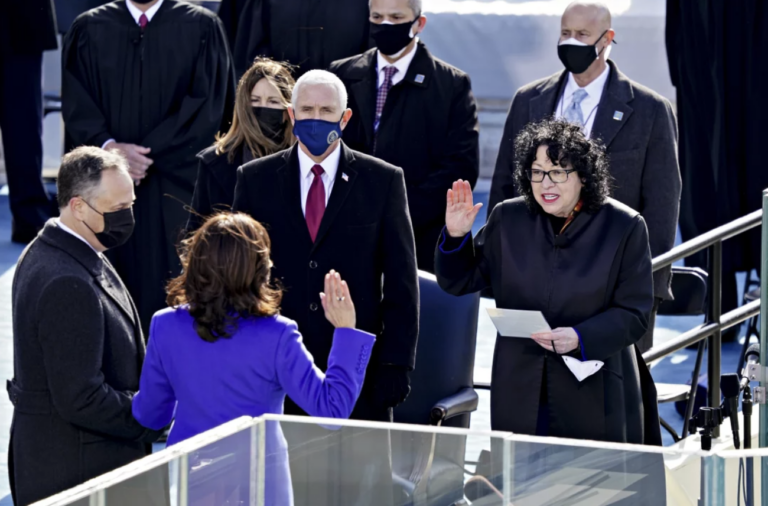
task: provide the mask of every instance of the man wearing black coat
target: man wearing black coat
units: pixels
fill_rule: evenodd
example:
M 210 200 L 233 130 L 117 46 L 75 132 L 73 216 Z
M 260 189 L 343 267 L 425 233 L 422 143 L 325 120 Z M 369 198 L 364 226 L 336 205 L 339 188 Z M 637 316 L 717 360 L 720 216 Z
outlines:
M 517 91 L 511 105 L 504 129 L 491 188 L 488 216 L 498 203 L 516 196 L 513 179 L 515 151 L 514 140 L 526 124 L 554 116 L 581 123 L 588 137 L 602 140 L 609 156 L 611 174 L 614 178 L 612 197 L 640 213 L 647 223 L 651 252 L 654 259 L 674 246 L 680 204 L 681 180 L 677 157 L 677 127 L 671 104 L 658 94 L 626 77 L 608 57 L 609 47 L 614 38 L 609 11 L 592 3 L 573 2 L 563 14 L 558 54 L 566 67 L 564 71 L 526 85 Z M 656 298 L 648 332 L 637 344 L 642 352 L 652 348 L 655 317 L 660 301 L 671 299 L 671 267 L 654 273 L 654 294 Z M 579 51 L 592 51 L 587 62 L 579 62 Z M 575 101 L 577 93 L 586 92 L 585 97 Z
M 331 62 L 362 52 L 369 48 L 368 17 L 368 6 L 366 0 L 222 0 L 218 14 L 224 25 L 232 52 L 234 64 L 238 79 L 250 66 L 256 56 L 266 56 L 278 61 L 286 61 L 297 66 L 296 72 L 298 76 L 312 69 L 326 69 Z
M 435 243 L 444 225 L 445 194 L 455 180 L 463 179 L 474 185 L 479 174 L 479 156 L 477 108 L 469 77 L 463 72 L 433 57 L 416 35 L 423 31 L 428 19 L 421 14 L 421 0 L 398 0 L 391 2 L 371 0 L 370 19 L 372 37 L 378 48 L 332 64 L 329 70 L 339 76 L 347 88 L 354 113 L 343 135 L 344 142 L 353 149 L 372 155 L 403 169 L 416 244 L 418 269 L 433 272 Z
M 245 164 L 238 169 L 233 208 L 252 216 L 267 227 L 272 244 L 273 276 L 284 289 L 281 313 L 297 322 L 306 346 L 319 368 L 325 371 L 334 333 L 324 316 L 319 295 L 323 289 L 324 275 L 333 268 L 346 280 L 355 303 L 357 327 L 377 335 L 361 394 L 350 418 L 377 421 L 392 421 L 392 408 L 404 401 L 410 390 L 408 372 L 414 368 L 418 328 L 418 286 L 413 237 L 402 169 L 350 149 L 340 139 L 341 131 L 346 127 L 353 112 L 346 108 L 346 91 L 340 80 L 328 71 L 312 70 L 296 81 L 289 113 L 299 142 L 292 148 Z M 293 476 L 318 475 L 317 480 L 329 483 L 327 494 L 316 488 L 294 490 L 295 505 L 392 504 L 392 477 L 388 461 L 389 443 L 386 434 L 368 436 L 365 444 L 341 451 L 364 452 L 366 464 L 360 464 L 362 458 L 343 458 L 340 469 L 328 469 L 325 453 L 335 448 L 322 448 L 315 452 L 303 445 L 292 454 L 291 464 Z M 311 425 L 298 427 L 299 437 L 292 437 L 288 426 L 285 433 L 290 446 L 295 440 L 306 444 Z M 304 414 L 295 403 L 286 398 L 285 414 Z M 356 486 L 338 487 L 342 481 Z M 358 496 L 364 490 L 365 498 Z
M 43 147 L 42 136 L 43 107 L 42 102 L 42 65 L 43 51 L 57 49 L 56 22 L 52 0 L 11 0 L 0 7 L 0 129 L 2 133 L 10 206 L 13 217 L 12 240 L 19 243 L 29 243 L 35 236 L 54 210 L 42 180 Z
M 26 505 L 75 486 L 151 453 L 151 443 L 159 434 L 141 427 L 131 414 L 132 397 L 138 388 L 145 347 L 137 311 L 129 294 L 103 252 L 128 238 L 133 228 L 133 184 L 123 157 L 91 147 L 76 150 L 64 157 L 58 178 L 58 196 L 61 218 L 50 220 L 20 258 L 13 282 L 14 379 L 8 382 L 8 392 L 14 408 L 9 455 L 9 475 L 14 503 L 19 506 Z

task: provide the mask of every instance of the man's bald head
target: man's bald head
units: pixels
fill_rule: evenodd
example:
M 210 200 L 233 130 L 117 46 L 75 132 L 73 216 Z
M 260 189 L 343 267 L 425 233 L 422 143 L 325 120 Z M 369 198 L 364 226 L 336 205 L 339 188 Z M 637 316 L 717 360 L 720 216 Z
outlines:
M 588 45 L 595 44 L 601 36 L 605 35 L 597 46 L 608 47 L 613 39 L 614 33 L 611 27 L 611 12 L 604 3 L 578 0 L 570 4 L 565 10 L 561 19 L 561 29 L 560 42 L 573 38 Z

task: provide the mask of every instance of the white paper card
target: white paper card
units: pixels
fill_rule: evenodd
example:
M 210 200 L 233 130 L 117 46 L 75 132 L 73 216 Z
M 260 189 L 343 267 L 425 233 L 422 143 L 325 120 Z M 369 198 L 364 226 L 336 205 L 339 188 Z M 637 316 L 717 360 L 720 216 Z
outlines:
M 599 371 L 603 367 L 604 362 L 596 360 L 582 361 L 569 356 L 561 355 L 566 365 L 576 378 L 580 382 Z
M 487 308 L 488 313 L 500 335 L 507 337 L 530 338 L 533 333 L 552 330 L 541 312 L 539 311 L 516 310 L 495 308 Z

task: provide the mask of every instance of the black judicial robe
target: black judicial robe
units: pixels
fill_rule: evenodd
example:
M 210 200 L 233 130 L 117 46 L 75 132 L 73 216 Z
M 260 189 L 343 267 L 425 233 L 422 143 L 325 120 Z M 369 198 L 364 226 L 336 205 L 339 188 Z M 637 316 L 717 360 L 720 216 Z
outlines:
M 505 201 L 494 208 L 487 224 L 472 242 L 468 235 L 464 241 L 448 239 L 443 246 L 449 254 L 436 249 L 436 275 L 441 288 L 454 295 L 476 292 L 491 285 L 499 308 L 541 311 L 552 328 L 573 326 L 581 336 L 585 359 L 605 362 L 600 371 L 579 383 L 560 357 L 545 350 L 530 339 L 498 337 L 493 359 L 491 402 L 491 429 L 535 435 L 543 382 L 549 416 L 548 436 L 641 444 L 662 445 L 655 387 L 646 365 L 634 344 L 645 334 L 653 302 L 651 259 L 645 222 L 636 211 L 610 198 L 595 214 L 580 212 L 557 241 L 547 215 L 529 211 L 522 197 Z M 572 356 L 581 360 L 581 354 L 573 351 Z
M 369 35 L 369 6 L 366 0 L 222 0 L 219 10 L 219 16 L 223 22 L 228 36 L 238 77 L 242 75 L 257 56 L 267 56 L 279 61 L 285 61 L 298 66 L 297 76 L 313 69 L 326 69 L 333 61 L 361 53 L 371 47 Z
M 225 36 L 219 19 L 207 10 L 181 1 L 165 0 L 143 33 L 121 0 L 86 12 L 77 18 L 64 41 L 62 81 L 63 115 L 71 146 L 86 145 L 100 146 L 110 138 L 151 148 L 149 156 L 154 162 L 136 190 L 135 231 L 126 244 L 108 253 L 136 303 L 146 336 L 152 315 L 165 306 L 164 284 L 181 270 L 174 245 L 188 218 L 184 206 L 191 202 L 196 173 L 196 154 L 211 144 L 222 120 L 227 96 L 234 86 Z

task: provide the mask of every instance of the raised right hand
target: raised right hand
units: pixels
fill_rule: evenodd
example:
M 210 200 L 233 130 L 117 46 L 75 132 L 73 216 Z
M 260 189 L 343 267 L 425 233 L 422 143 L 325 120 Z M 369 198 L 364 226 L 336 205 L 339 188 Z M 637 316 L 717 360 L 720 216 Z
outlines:
M 339 274 L 332 269 L 325 277 L 324 286 L 324 292 L 320 293 L 321 302 L 327 319 L 335 328 L 355 328 L 356 324 L 356 316 L 354 304 L 350 296 L 349 289 L 347 283 L 341 279 Z
M 476 216 L 483 204 L 479 203 L 473 206 L 473 196 L 470 183 L 466 181 L 460 180 L 453 183 L 453 187 L 447 191 L 446 226 L 448 234 L 452 237 L 458 238 L 463 237 L 471 231 Z
M 115 150 L 120 152 L 128 161 L 130 174 L 133 180 L 137 182 L 141 181 L 146 175 L 147 169 L 152 165 L 153 160 L 145 156 L 150 153 L 151 149 L 146 147 L 127 143 L 119 143 L 114 141 L 107 144 L 103 149 L 110 150 Z

